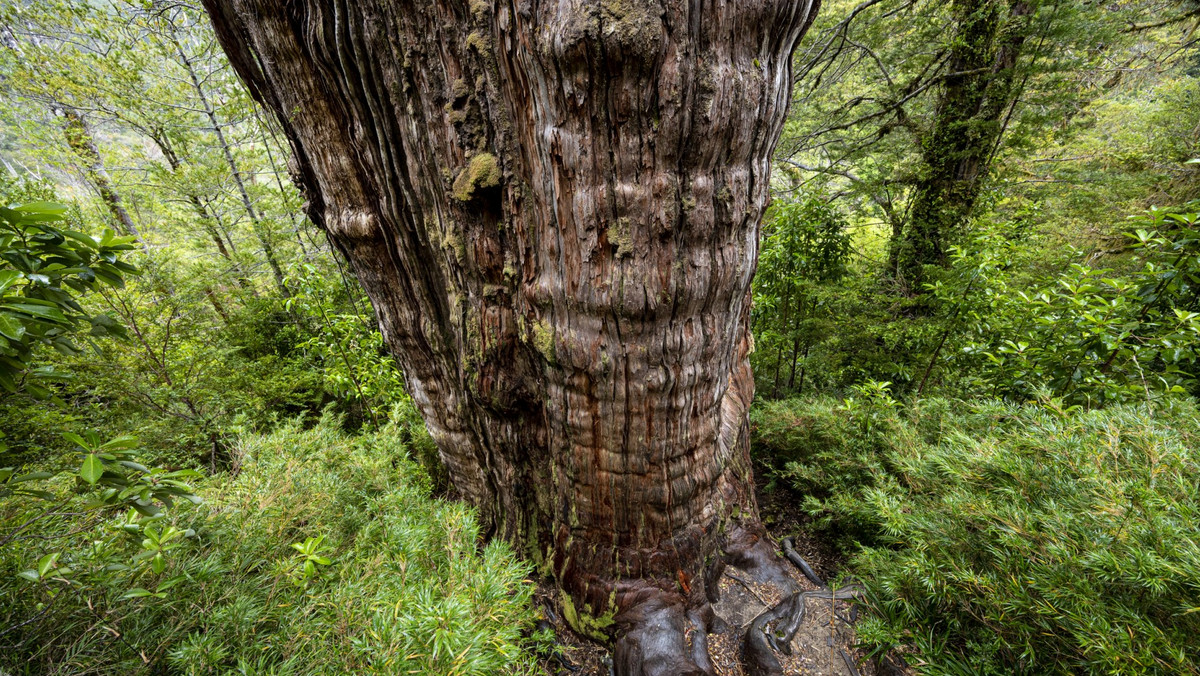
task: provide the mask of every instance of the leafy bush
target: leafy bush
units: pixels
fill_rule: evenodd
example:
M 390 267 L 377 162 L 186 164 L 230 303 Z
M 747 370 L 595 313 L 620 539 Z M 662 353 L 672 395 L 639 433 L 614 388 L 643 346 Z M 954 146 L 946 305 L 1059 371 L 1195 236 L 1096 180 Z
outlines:
M 795 201 L 777 201 L 764 219 L 762 245 L 754 283 L 752 315 L 755 349 L 751 356 L 760 399 L 799 396 L 805 392 L 845 391 L 850 385 L 868 379 L 885 379 L 902 386 L 911 381 L 917 364 L 937 339 L 940 318 L 911 315 L 912 300 L 897 298 L 886 279 L 868 258 L 854 255 L 860 247 L 870 250 L 886 244 L 874 233 L 860 229 L 853 236 L 848 218 L 824 196 L 798 196 Z
M 35 542 L 0 547 L 0 666 L 14 673 L 236 673 L 251 674 L 442 673 L 469 674 L 532 673 L 533 660 L 521 635 L 534 623 L 526 568 L 505 545 L 494 543 L 480 550 L 478 528 L 470 508 L 429 498 L 427 480 L 400 442 L 404 432 L 391 424 L 375 434 L 352 438 L 339 431 L 339 421 L 327 417 L 307 431 L 291 423 L 266 436 L 244 436 L 236 446 L 237 475 L 208 478 L 196 490 L 205 502 L 159 524 L 156 535 L 192 530 L 196 537 L 172 539 L 175 547 L 161 569 L 113 570 L 108 579 L 85 589 L 67 586 L 52 604 L 41 589 L 16 575 L 44 555 Z M 126 517 L 115 515 L 73 536 L 82 546 L 126 524 Z M 137 552 L 149 536 L 131 534 L 111 546 Z M 11 529 L 20 519 L 9 502 L 2 502 L 0 528 Z
M 407 400 L 400 368 L 385 346 L 383 336 L 375 324 L 368 299 L 356 286 L 354 291 L 341 275 L 335 276 L 308 263 L 298 264 L 289 280 L 293 295 L 285 301 L 285 308 L 315 327 L 308 338 L 295 346 L 296 350 L 307 354 L 323 374 L 326 389 L 340 401 L 353 402 L 365 410 L 365 416 L 378 425 L 377 418 L 394 405 Z
M 758 405 L 751 411 L 755 452 L 764 463 L 802 496 L 804 510 L 814 518 L 813 528 L 855 538 L 869 538 L 875 521 L 858 519 L 852 514 L 840 514 L 836 524 L 826 502 L 878 485 L 894 472 L 888 449 L 911 431 L 901 424 L 896 403 L 888 393 L 888 383 L 869 383 L 852 389 L 855 394 L 841 401 L 828 398 L 779 400 Z
M 134 248 L 132 237 L 119 237 L 109 228 L 99 238 L 69 228 L 63 222 L 67 206 L 50 202 L 33 202 L 0 208 L 0 388 L 10 393 L 22 389 L 41 398 L 48 398 L 52 392 L 37 381 L 58 378 L 51 368 L 29 368 L 35 349 L 45 345 L 67 355 L 79 354 L 79 349 L 71 337 L 86 326 L 92 336 L 125 335 L 124 329 L 111 317 L 105 313 L 88 314 L 76 298 L 105 286 L 120 287 L 127 274 L 136 274 L 136 268 L 118 257 Z
M 832 525 L 851 524 L 864 545 L 851 559 L 853 573 L 865 586 L 872 612 L 858 627 L 860 639 L 881 649 L 903 646 L 927 674 L 1194 674 L 1200 661 L 1200 540 L 1195 527 L 1200 515 L 1200 416 L 1193 404 L 1180 400 L 1154 409 L 1128 405 L 1093 411 L 1065 409 L 1051 400 L 1025 405 L 927 400 L 902 409 L 883 392 L 849 401 L 782 402 L 757 413 L 759 443 L 794 453 L 785 474 L 809 496 L 806 505 Z
M 1029 263 L 1030 252 L 1018 253 L 1010 240 L 991 232 L 980 233 L 971 246 L 957 251 L 953 268 L 934 289 L 950 316 L 959 318 L 945 327 L 957 349 L 945 351 L 952 360 L 951 371 L 959 376 L 959 386 L 1019 400 L 1032 398 L 1042 386 L 1072 404 L 1097 405 L 1150 398 L 1187 391 L 1197 392 L 1197 370 L 1200 365 L 1200 229 L 1200 216 L 1191 209 L 1153 209 L 1135 219 L 1136 229 L 1124 234 L 1133 258 L 1118 269 L 1078 261 L 1042 279 L 1021 280 L 1012 269 Z
M 766 219 L 758 269 L 754 284 L 753 326 L 757 348 L 753 358 L 764 394 L 776 398 L 782 390 L 793 393 L 802 391 L 809 353 L 830 332 L 835 298 L 829 287 L 845 277 L 850 250 L 850 238 L 845 217 L 822 198 L 811 197 L 801 201 L 780 203 L 773 207 Z

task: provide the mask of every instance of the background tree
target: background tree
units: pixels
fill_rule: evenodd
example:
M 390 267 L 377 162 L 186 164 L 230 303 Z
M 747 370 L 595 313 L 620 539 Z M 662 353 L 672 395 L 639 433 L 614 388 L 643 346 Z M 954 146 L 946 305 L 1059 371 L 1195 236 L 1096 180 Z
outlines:
M 754 286 L 755 290 L 752 317 L 756 348 L 753 361 L 761 395 L 771 398 L 802 394 L 807 366 L 806 361 L 812 346 L 829 334 L 835 317 L 830 311 L 829 286 L 840 281 L 848 272 L 847 262 L 851 254 L 851 238 L 845 218 L 826 202 L 815 197 L 802 202 L 784 203 L 771 210 L 764 226 L 759 263 Z
M 1085 104 L 1166 53 L 1150 48 L 1127 30 L 1153 3 L 1127 2 L 1108 5 L 1046 1 L 966 0 L 952 3 L 880 0 L 832 8 L 808 52 L 798 56 L 801 77 L 796 96 L 809 110 L 789 123 L 779 160 L 797 174 L 800 186 L 829 185 L 833 194 L 852 196 L 891 227 L 887 272 L 910 296 L 923 293 L 925 265 L 945 265 L 949 248 L 969 233 L 968 223 L 988 185 L 994 162 L 1008 153 L 1032 151 L 1046 132 L 1064 134 L 1077 127 L 1076 115 Z M 1174 2 L 1152 5 L 1176 18 L 1183 16 Z
M 1030 34 L 1037 3 L 1018 0 L 1011 2 L 965 0 L 953 3 L 956 30 L 950 42 L 932 125 L 921 139 L 921 167 L 910 206 L 909 221 L 900 238 L 892 244 L 894 275 L 917 292 L 924 281 L 923 266 L 944 264 L 947 246 L 972 212 L 995 150 L 1023 84 L 1016 66 Z

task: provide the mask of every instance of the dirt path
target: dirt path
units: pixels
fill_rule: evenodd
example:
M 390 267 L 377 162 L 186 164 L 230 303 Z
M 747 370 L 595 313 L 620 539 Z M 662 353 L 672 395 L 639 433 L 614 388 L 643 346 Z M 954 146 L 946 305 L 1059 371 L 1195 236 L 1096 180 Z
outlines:
M 876 676 L 870 665 L 859 663 L 861 655 L 854 650 L 855 637 L 851 621 L 854 614 L 849 601 L 812 594 L 804 597 L 804 618 L 789 647 L 791 654 L 776 653 L 787 674 L 831 676 Z M 721 599 L 714 607 L 715 612 L 730 628 L 709 638 L 713 660 L 718 676 L 746 676 L 739 658 L 743 637 L 754 619 L 783 599 L 776 588 L 752 583 L 736 568 L 728 567 L 720 583 Z M 820 588 L 798 574 L 793 577 L 805 591 L 817 592 Z

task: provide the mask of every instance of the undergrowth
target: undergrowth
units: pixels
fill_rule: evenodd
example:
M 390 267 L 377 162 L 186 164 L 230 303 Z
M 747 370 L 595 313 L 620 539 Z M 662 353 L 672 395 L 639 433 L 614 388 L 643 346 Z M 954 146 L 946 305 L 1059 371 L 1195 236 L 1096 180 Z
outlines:
M 171 517 L 174 526 L 195 531 L 155 579 L 114 571 L 100 585 L 79 589 L 38 588 L 16 575 L 41 556 L 37 539 L 0 547 L 0 625 L 8 629 L 28 617 L 36 620 L 3 635 L 0 665 L 11 673 L 169 674 L 334 674 L 365 673 L 474 674 L 531 673 L 535 665 L 525 637 L 534 620 L 526 568 L 503 543 L 480 548 L 478 526 L 468 506 L 430 498 L 428 480 L 406 450 L 401 429 L 391 425 L 376 433 L 353 438 L 339 431 L 337 421 L 327 418 L 309 430 L 291 423 L 266 436 L 243 436 L 236 448 L 237 476 L 217 475 L 196 485 L 204 503 Z M 79 551 L 104 528 L 119 528 L 124 517 L 115 515 L 74 536 L 73 545 Z M 21 516 L 18 504 L 0 505 L 3 522 L 11 527 Z M 129 597 L 128 588 L 134 586 L 162 594 Z M 160 580 L 181 579 L 163 592 Z
M 858 626 L 859 639 L 877 651 L 898 648 L 925 674 L 1196 674 L 1200 663 L 1200 477 L 1200 418 L 1193 403 L 1178 400 L 1149 409 L 1144 404 L 1089 411 L 1066 409 L 1049 400 L 1021 405 L 929 399 L 901 408 L 878 386 L 860 388 L 851 399 L 777 402 L 760 409 L 755 416 L 758 449 L 784 461 L 780 477 L 802 493 L 816 528 L 840 532 L 852 555 L 849 569 L 865 588 L 871 612 Z

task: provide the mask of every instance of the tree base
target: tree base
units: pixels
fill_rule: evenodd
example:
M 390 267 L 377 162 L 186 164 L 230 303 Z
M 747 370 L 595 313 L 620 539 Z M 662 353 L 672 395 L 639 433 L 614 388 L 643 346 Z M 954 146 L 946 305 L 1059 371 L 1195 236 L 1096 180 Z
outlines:
M 720 560 L 713 567 L 706 582 L 708 601 L 690 608 L 675 594 L 665 592 L 624 611 L 617 618 L 620 630 L 611 655 L 594 643 L 568 646 L 568 666 L 548 662 L 548 673 L 587 676 L 774 676 L 801 674 L 848 676 L 880 676 L 891 673 L 859 658 L 852 623 L 857 614 L 851 603 L 859 595 L 856 588 L 834 590 L 818 587 L 782 556 L 772 542 L 739 529 L 730 534 Z M 566 626 L 556 623 L 561 632 Z

